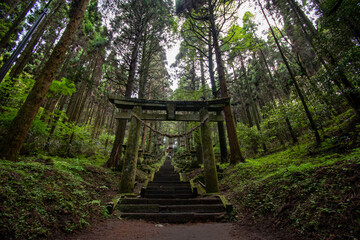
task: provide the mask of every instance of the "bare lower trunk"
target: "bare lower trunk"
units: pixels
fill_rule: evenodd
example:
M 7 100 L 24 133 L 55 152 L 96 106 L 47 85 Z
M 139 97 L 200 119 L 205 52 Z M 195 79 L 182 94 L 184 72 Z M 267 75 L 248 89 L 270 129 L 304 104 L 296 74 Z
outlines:
M 213 58 L 212 60 L 213 53 L 211 37 L 211 30 L 209 33 L 208 56 L 209 60 L 208 59 L 209 64 L 208 65 L 210 78 L 212 91 L 213 98 L 216 99 L 217 97 L 217 92 L 213 67 Z M 228 158 L 228 153 L 227 148 L 225 131 L 223 122 L 219 122 L 217 123 L 218 127 L 219 141 L 220 148 L 221 162 L 226 162 Z M 220 112 L 216 114 L 221 114 Z
M 17 159 L 17 155 L 25 140 L 29 129 L 39 109 L 43 102 L 57 71 L 59 68 L 62 62 L 81 21 L 89 1 L 90 0 L 79 0 L 77 7 L 73 9 L 72 16 L 62 36 L 44 67 L 36 80 L 36 82 L 23 105 L 20 109 L 17 115 L 13 121 L 5 138 L 0 147 L 0 157 L 14 161 Z

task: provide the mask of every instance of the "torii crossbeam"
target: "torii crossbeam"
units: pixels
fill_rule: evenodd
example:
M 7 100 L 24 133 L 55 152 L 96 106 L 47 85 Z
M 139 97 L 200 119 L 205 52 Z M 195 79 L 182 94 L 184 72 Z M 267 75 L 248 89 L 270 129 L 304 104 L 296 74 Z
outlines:
M 230 98 L 226 98 L 204 101 L 176 101 L 154 100 L 149 100 L 129 98 L 125 99 L 114 95 L 110 95 L 109 98 L 110 102 L 114 104 L 118 109 L 132 109 L 137 106 L 144 110 L 159 110 L 166 111 L 166 113 L 142 113 L 142 120 L 159 121 L 201 121 L 199 111 L 204 108 L 211 112 L 219 112 L 223 110 L 225 106 L 230 103 Z M 124 119 L 128 120 L 132 117 L 130 112 L 120 112 L 116 114 L 115 118 L 120 119 Z M 223 115 L 209 114 L 209 121 L 214 122 L 224 121 Z M 176 114 L 176 112 L 184 112 L 182 111 L 190 112 L 194 113 L 180 114 Z
M 221 112 L 226 106 L 230 104 L 230 98 L 226 98 L 206 101 L 174 101 L 154 100 L 134 99 L 130 98 L 126 99 L 112 95 L 113 96 L 109 96 L 109 101 L 115 105 L 119 109 L 126 109 L 131 111 L 119 112 L 116 116 L 117 119 L 131 119 L 126 150 L 124 158 L 124 164 L 120 186 L 120 193 L 128 193 L 133 191 L 135 183 L 136 166 L 138 155 L 138 144 L 140 132 L 141 120 L 164 121 L 196 121 L 201 122 L 201 141 L 204 167 L 206 190 L 207 193 L 214 193 L 219 191 L 218 181 L 215 158 L 211 136 L 210 121 L 224 121 L 222 114 L 209 114 L 209 112 Z M 142 110 L 166 111 L 166 113 L 143 113 Z M 178 115 L 176 112 L 180 112 Z

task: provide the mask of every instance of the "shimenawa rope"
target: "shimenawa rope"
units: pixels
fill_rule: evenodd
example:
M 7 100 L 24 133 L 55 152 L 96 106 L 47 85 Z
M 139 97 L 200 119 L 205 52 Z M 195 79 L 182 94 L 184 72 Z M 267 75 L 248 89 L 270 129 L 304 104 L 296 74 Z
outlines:
M 209 117 L 208 115 L 196 126 L 189 130 L 188 132 L 180 134 L 175 134 L 173 135 L 161 132 L 155 129 L 145 122 L 138 116 L 134 113 L 132 111 L 131 115 L 141 122 L 143 125 L 147 127 L 152 131 L 162 136 L 165 136 L 169 138 L 174 138 L 183 137 L 189 135 L 193 132 L 198 128 L 204 124 L 205 122 Z

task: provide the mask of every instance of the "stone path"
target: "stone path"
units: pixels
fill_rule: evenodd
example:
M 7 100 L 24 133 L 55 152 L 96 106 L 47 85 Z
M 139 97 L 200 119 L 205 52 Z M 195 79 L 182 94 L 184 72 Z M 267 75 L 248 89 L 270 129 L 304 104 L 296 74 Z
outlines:
M 222 219 L 226 213 L 225 208 L 220 198 L 216 196 L 212 197 L 205 197 L 197 196 L 197 190 L 191 188 L 190 183 L 181 181 L 178 173 L 174 172 L 174 168 L 171 164 L 171 160 L 167 159 L 164 164 L 155 175 L 153 181 L 149 183 L 147 187 L 142 193 L 142 198 L 123 198 L 117 208 L 123 218 L 141 219 L 165 223 L 178 223 L 218 221 Z

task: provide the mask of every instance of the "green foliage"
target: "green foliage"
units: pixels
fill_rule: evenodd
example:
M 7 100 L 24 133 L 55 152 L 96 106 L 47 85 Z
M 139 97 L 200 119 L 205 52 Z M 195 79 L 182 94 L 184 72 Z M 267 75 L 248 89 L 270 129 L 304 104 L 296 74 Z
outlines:
M 358 207 L 360 203 L 355 193 L 360 190 L 356 180 L 360 173 L 360 148 L 355 149 L 348 155 L 330 154 L 325 154 L 314 157 L 308 157 L 308 146 L 300 145 L 294 148 L 279 153 L 256 159 L 248 159 L 246 163 L 242 163 L 227 169 L 223 182 L 230 186 L 235 193 L 235 201 L 241 212 L 245 212 L 257 219 L 262 218 L 268 218 L 275 223 L 291 226 L 306 237 L 320 239 L 337 238 L 341 239 L 354 237 L 359 235 L 358 220 L 360 216 L 360 212 Z
M 56 157 L 54 158 L 40 155 L 37 157 L 29 158 L 16 163 L 4 161 L 0 162 L 0 202 L 1 206 L 0 231 L 1 236 L 7 239 L 36 239 L 55 236 L 59 232 L 72 232 L 77 229 L 85 227 L 95 218 L 102 216 L 104 211 L 106 200 L 102 195 L 109 189 L 114 188 L 115 180 L 111 172 L 91 165 L 92 163 L 85 159 L 63 159 Z
M 259 132 L 255 126 L 251 127 L 249 127 L 246 125 L 241 123 L 237 123 L 237 131 L 238 137 L 240 141 L 241 146 L 245 149 L 245 153 L 247 156 L 259 153 L 259 149 L 264 142 L 265 144 L 265 139 L 264 135 L 260 132 Z
M 44 122 L 37 118 L 33 121 L 33 122 L 28 132 L 27 138 L 27 142 L 24 144 L 23 153 L 30 154 L 35 154 L 41 151 L 45 143 L 47 135 L 48 135 L 48 130 L 47 126 Z M 7 111 L 2 112 L 2 114 L 0 114 L 0 132 L 1 132 L 5 133 L 7 128 L 8 128 L 15 117 L 17 113 L 18 109 L 12 108 L 6 108 Z M 1 141 L 3 136 L 5 136 L 5 134 L 1 134 L 0 141 Z
M 250 12 L 247 11 L 243 17 L 243 27 L 236 25 L 232 25 L 229 30 L 227 34 L 222 40 L 227 44 L 224 45 L 222 50 L 229 51 L 231 56 L 239 55 L 246 51 L 251 50 L 249 51 L 254 51 L 258 50 L 262 48 L 262 44 L 257 42 L 259 41 L 254 37 L 254 32 L 258 26 L 253 22 L 254 15 Z
M 4 21 L 3 17 L 1 20 L 0 18 L 0 38 L 3 38 L 6 34 L 11 26 L 12 25 L 11 22 L 7 21 Z M 9 5 L 8 7 L 5 3 L 0 3 L 0 9 L 5 12 L 6 11 L 9 9 Z
M 184 85 L 185 85 L 183 81 L 180 81 L 180 85 L 179 86 L 174 92 L 172 95 L 172 99 L 177 100 L 187 100 L 189 101 L 194 100 L 198 100 L 202 97 L 204 96 L 204 91 L 203 89 L 197 90 L 189 90 L 184 87 Z
M 0 86 L 0 95 L 9 97 L 11 94 L 11 100 L 7 99 L 1 99 L 7 101 L 7 105 L 3 105 L 2 108 L 6 109 L 7 108 L 11 108 L 18 109 L 25 100 L 35 81 L 33 75 L 32 75 L 25 72 L 18 77 L 19 78 L 10 79 L 9 75 L 6 76 Z
M 76 92 L 76 87 L 74 83 L 70 80 L 66 78 L 62 78 L 60 81 L 56 80 L 53 81 L 50 87 L 50 93 L 52 94 L 71 95 Z
M 111 144 L 111 139 L 115 139 L 113 135 L 102 134 L 99 138 L 93 140 L 91 136 L 92 132 L 92 127 L 88 125 L 77 124 L 73 122 L 63 121 L 58 121 L 56 129 L 49 143 L 51 153 L 63 156 L 67 156 L 69 152 L 73 156 L 78 156 L 85 155 L 89 157 L 92 156 L 97 159 L 104 159 L 108 157 L 109 152 L 105 152 L 105 144 L 107 138 L 109 137 L 108 143 Z M 63 117 L 66 118 L 65 114 Z
M 44 145 L 48 135 L 48 130 L 47 126 L 44 122 L 39 119 L 35 119 L 32 124 L 30 130 L 28 131 L 27 140 L 25 144 L 24 145 L 24 149 L 26 152 L 26 154 L 36 154 L 42 151 Z

